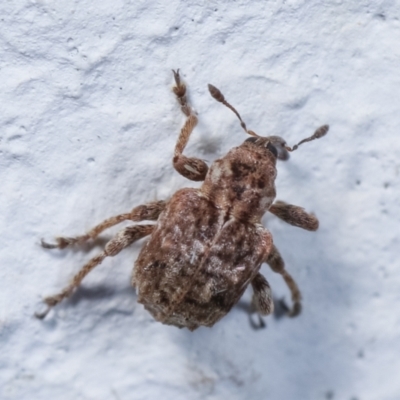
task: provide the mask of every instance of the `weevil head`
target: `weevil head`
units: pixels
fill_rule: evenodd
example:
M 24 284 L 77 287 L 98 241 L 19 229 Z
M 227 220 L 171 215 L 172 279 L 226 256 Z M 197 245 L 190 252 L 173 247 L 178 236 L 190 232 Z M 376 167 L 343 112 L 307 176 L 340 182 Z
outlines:
M 248 144 L 258 147 L 256 148 L 264 149 L 270 153 L 272 153 L 276 159 L 284 160 L 288 160 L 290 155 L 286 148 L 286 141 L 282 138 L 278 136 L 260 137 L 262 136 L 252 136 L 245 141 L 244 144 Z

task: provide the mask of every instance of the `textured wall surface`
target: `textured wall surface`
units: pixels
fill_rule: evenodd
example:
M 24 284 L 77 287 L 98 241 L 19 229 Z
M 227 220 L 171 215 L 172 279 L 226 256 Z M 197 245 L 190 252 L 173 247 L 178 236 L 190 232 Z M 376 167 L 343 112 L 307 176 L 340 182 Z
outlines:
M 0 5 L 0 288 L 0 398 L 45 400 L 144 399 L 296 399 L 391 400 L 400 399 L 400 273 L 399 258 L 400 192 L 400 72 L 400 1 L 319 1 L 291 0 L 247 1 L 37 0 L 2 1 Z M 292 145 L 326 122 L 332 129 L 324 139 L 302 146 L 287 163 L 278 163 L 277 197 L 315 212 L 321 221 L 317 233 L 303 232 L 268 215 L 263 219 L 303 292 L 304 311 L 298 319 L 267 317 L 265 330 L 253 330 L 244 311 L 238 306 L 212 329 L 201 328 L 193 333 L 156 323 L 138 303 L 129 282 L 133 263 L 143 241 L 94 269 L 71 299 L 62 303 L 41 322 L 32 315 L 42 308 L 41 298 L 59 291 L 86 260 L 101 250 L 98 245 L 62 251 L 41 249 L 39 239 L 80 234 L 105 218 L 130 210 L 133 206 L 156 199 L 168 198 L 178 188 L 195 185 L 174 172 L 171 161 L 174 146 L 183 118 L 172 93 L 172 68 L 180 68 L 200 120 L 186 152 L 211 162 L 247 138 L 233 114 L 209 96 L 207 82 L 216 85 L 240 112 L 248 127 L 262 135 L 281 134 Z M 281 279 L 263 265 L 262 270 L 272 285 L 274 296 L 289 298 Z M 251 299 L 251 291 L 244 293 L 244 304 Z M 109 238 L 118 228 L 104 235 Z

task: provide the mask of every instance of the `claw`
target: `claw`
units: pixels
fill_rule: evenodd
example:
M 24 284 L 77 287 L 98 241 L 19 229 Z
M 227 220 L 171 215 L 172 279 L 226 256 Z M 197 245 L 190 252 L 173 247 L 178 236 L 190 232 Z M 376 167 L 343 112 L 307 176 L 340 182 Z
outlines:
M 39 319 L 44 319 L 47 315 L 48 314 L 52 307 L 48 305 L 46 309 L 42 312 L 35 312 L 34 316 Z
M 45 242 L 42 238 L 41 240 L 41 246 L 47 249 L 55 249 L 53 248 L 63 249 L 71 245 L 73 245 L 81 241 L 87 240 L 86 239 L 86 235 L 83 236 L 74 238 L 70 237 L 57 237 L 56 240 L 56 244 L 52 244 Z
M 176 81 L 176 86 L 173 87 L 173 91 L 178 98 L 179 99 L 185 98 L 184 97 L 186 92 L 186 88 L 185 84 L 181 81 L 179 73 L 179 68 L 177 71 L 173 70 L 172 71 L 174 75 L 175 83 Z
M 293 305 L 292 309 L 288 312 L 288 316 L 290 317 L 294 317 L 298 316 L 301 312 L 302 309 L 301 304 L 300 302 L 295 302 Z
M 51 244 L 44 241 L 44 239 L 41 239 L 41 245 L 43 248 L 50 249 L 58 248 L 59 247 L 58 244 Z
M 260 315 L 261 314 L 256 313 L 256 314 L 258 317 L 258 323 L 254 321 L 251 314 L 249 316 L 250 323 L 251 327 L 255 330 L 263 329 L 267 326 L 266 325 L 264 321 Z
M 288 316 L 292 318 L 297 316 L 301 313 L 302 307 L 300 302 L 296 302 L 294 303 L 292 308 L 289 307 L 283 297 L 280 301 L 279 299 L 279 304 L 283 312 Z
M 179 69 L 175 70 L 177 71 L 173 70 L 172 71 L 174 75 L 174 78 L 177 86 L 179 86 L 181 82 L 180 81 Z

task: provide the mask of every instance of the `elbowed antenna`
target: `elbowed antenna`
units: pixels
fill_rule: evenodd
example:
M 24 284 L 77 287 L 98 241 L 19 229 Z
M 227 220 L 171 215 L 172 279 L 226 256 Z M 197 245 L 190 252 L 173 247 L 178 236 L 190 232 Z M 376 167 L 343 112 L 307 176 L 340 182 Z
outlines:
M 210 84 L 208 84 L 208 88 L 211 95 L 214 99 L 223 104 L 234 112 L 240 121 L 241 125 L 241 126 L 245 131 L 247 133 L 252 136 L 259 137 L 256 133 L 252 131 L 247 129 L 246 125 L 242 119 L 240 115 L 234 107 L 226 101 L 223 95 L 219 89 L 214 86 Z
M 234 112 L 238 118 L 240 122 L 241 126 L 245 132 L 252 136 L 261 137 L 253 131 L 248 130 L 245 123 L 236 109 L 229 103 L 225 99 L 223 95 L 220 90 L 211 84 L 208 84 L 208 88 L 211 95 L 214 99 L 223 104 Z M 285 145 L 284 147 L 287 151 L 291 152 L 297 150 L 300 145 L 306 142 L 308 142 L 325 136 L 329 129 L 329 125 L 323 125 L 315 131 L 315 133 L 311 136 L 302 140 L 291 148 L 291 147 Z
M 329 129 L 329 125 L 323 125 L 317 129 L 313 135 L 300 141 L 299 143 L 295 145 L 291 148 L 289 146 L 285 146 L 286 150 L 290 151 L 291 152 L 297 150 L 299 146 L 303 143 L 312 141 L 316 139 L 318 139 L 324 136 L 325 136 Z

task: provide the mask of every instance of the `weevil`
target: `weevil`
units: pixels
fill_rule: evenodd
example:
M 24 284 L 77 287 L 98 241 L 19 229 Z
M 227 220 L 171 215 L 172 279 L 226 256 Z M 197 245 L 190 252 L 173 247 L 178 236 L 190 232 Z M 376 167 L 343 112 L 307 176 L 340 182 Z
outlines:
M 173 71 L 175 83 L 173 90 L 186 120 L 180 132 L 173 155 L 173 165 L 177 172 L 190 180 L 203 182 L 200 188 L 185 188 L 177 191 L 169 200 L 152 202 L 136 207 L 130 212 L 107 219 L 83 235 L 74 237 L 58 237 L 55 244 L 48 244 L 42 240 L 43 247 L 50 249 L 78 245 L 97 238 L 101 232 L 123 221 L 153 221 L 149 224 L 134 224 L 123 229 L 108 242 L 103 251 L 85 264 L 68 285 L 56 295 L 45 298 L 46 310 L 35 315 L 39 318 L 44 318 L 50 309 L 72 294 L 82 281 L 84 277 L 107 257 L 111 257 L 141 238 L 148 237 L 135 263 L 131 282 L 137 293 L 137 301 L 145 307 L 157 321 L 180 328 L 185 327 L 192 331 L 201 326 L 211 327 L 231 310 L 250 284 L 253 289 L 252 307 L 262 315 L 268 315 L 273 311 L 274 305 L 269 283 L 260 272 L 261 265 L 266 262 L 273 271 L 281 275 L 290 290 L 293 305 L 286 311 L 290 317 L 297 316 L 301 310 L 301 293 L 295 281 L 285 268 L 284 262 L 273 241 L 271 234 L 260 222 L 266 212 L 270 212 L 287 223 L 313 232 L 319 227 L 317 218 L 300 207 L 275 200 L 276 194 L 275 185 L 277 160 L 287 160 L 290 152 L 296 150 L 300 144 L 322 137 L 330 129 L 326 124 L 317 129 L 314 134 L 290 148 L 282 137 L 274 136 L 263 137 L 248 129 L 237 110 L 226 101 L 220 90 L 211 84 L 207 87 L 212 97 L 233 111 L 239 119 L 241 126 L 250 137 L 239 146 L 232 149 L 223 157 L 214 161 L 210 167 L 202 159 L 184 156 L 183 152 L 197 123 L 198 118 L 189 103 L 186 93 L 187 89 L 178 71 Z

